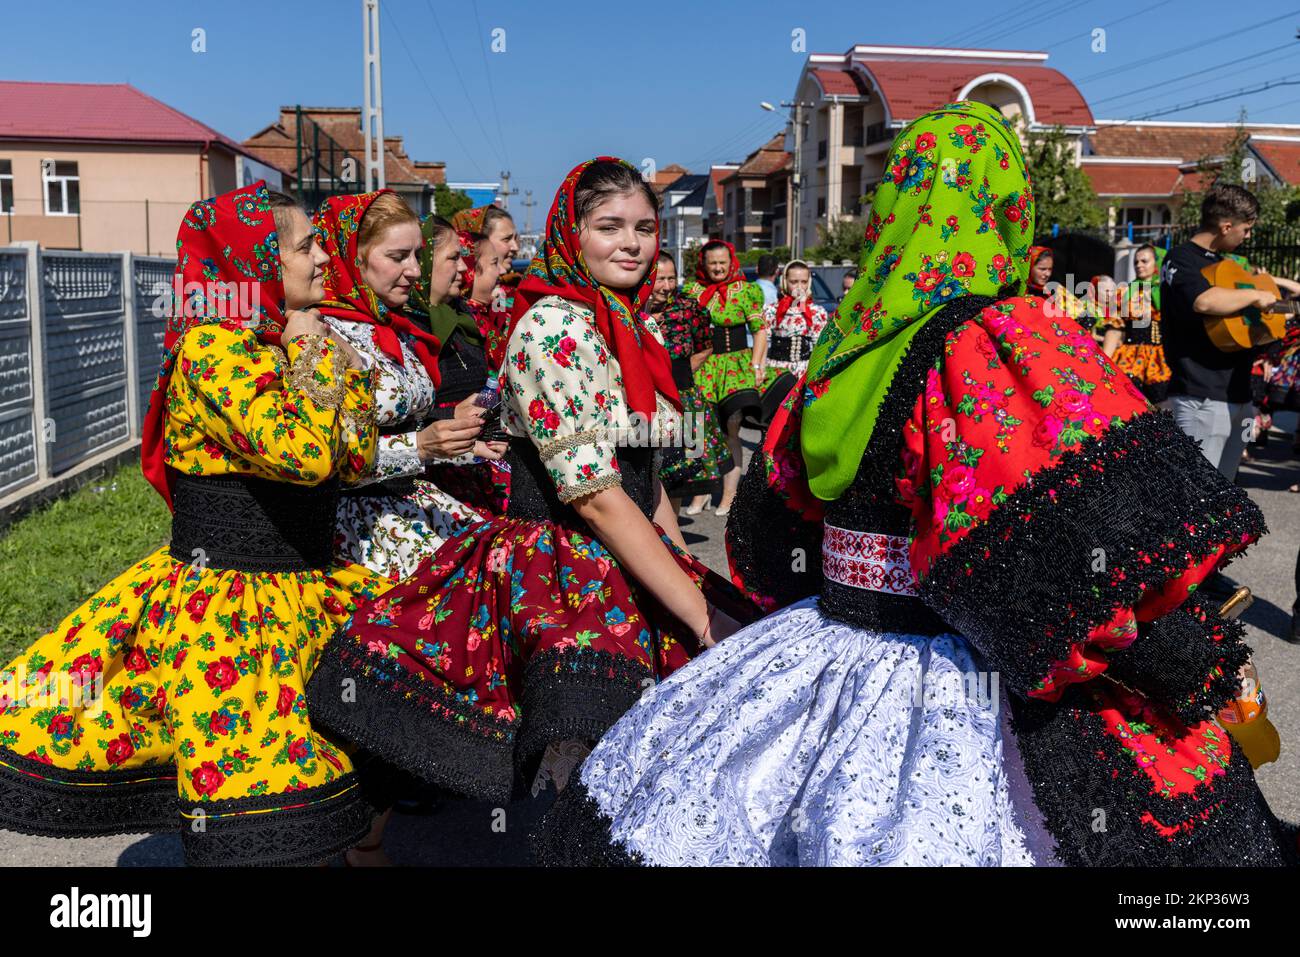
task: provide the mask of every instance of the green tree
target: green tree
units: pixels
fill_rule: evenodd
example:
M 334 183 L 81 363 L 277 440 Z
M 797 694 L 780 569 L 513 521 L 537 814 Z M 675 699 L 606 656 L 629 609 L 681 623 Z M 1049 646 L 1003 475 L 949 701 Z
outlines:
M 821 239 L 820 243 L 805 250 L 804 258 L 812 262 L 829 261 L 835 263 L 847 260 L 855 264 L 859 263 L 865 239 L 864 225 L 861 219 L 853 217 L 842 217 L 837 219 L 828 226 L 819 223 L 817 227 Z
M 1245 126 L 1246 114 L 1244 110 L 1240 115 L 1238 124 L 1222 155 L 1199 157 L 1196 167 L 1199 181 L 1205 188 L 1219 183 L 1240 185 L 1249 189 L 1261 203 L 1257 226 L 1266 229 L 1284 226 L 1300 217 L 1300 188 L 1277 184 L 1260 177 L 1257 160 L 1248 148 L 1250 134 Z M 1177 217 L 1179 225 L 1193 228 L 1199 224 L 1200 208 L 1206 189 L 1196 190 L 1184 190 Z
M 1105 210 L 1098 205 L 1098 198 L 1088 177 L 1075 161 L 1075 145 L 1062 126 L 1058 125 L 1043 131 L 1029 133 L 1026 159 L 1032 179 L 1036 208 L 1036 229 L 1039 234 L 1049 233 L 1054 224 L 1064 230 L 1096 228 L 1103 225 L 1107 219 Z
M 459 211 L 473 207 L 473 200 L 464 192 L 451 189 L 444 184 L 435 184 L 434 189 L 435 210 L 437 215 L 445 219 L 449 220 Z

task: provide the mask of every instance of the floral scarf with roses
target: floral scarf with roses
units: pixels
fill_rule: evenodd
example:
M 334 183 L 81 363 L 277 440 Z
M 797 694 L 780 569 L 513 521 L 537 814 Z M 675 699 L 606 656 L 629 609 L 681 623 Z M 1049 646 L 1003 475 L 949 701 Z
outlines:
M 261 343 L 278 346 L 284 323 L 284 293 L 278 238 L 266 183 L 260 180 L 249 186 L 192 204 L 182 220 L 177 239 L 178 258 L 173 283 L 173 305 L 165 325 L 162 364 L 149 400 L 142 430 L 141 462 L 144 475 L 171 508 L 174 472 L 166 465 L 164 441 L 167 391 L 183 336 L 194 325 L 215 322 L 233 322 L 253 331 Z M 256 296 L 239 294 L 239 284 L 255 284 Z M 241 312 L 250 301 L 251 315 Z
M 829 502 L 843 493 L 856 473 L 893 375 L 915 336 L 930 316 L 959 297 L 974 295 L 1002 297 L 1023 291 L 1028 275 L 1028 251 L 1033 238 L 1034 202 L 1018 134 L 997 110 L 980 102 L 960 101 L 927 113 L 908 125 L 895 140 L 869 218 L 859 277 L 815 347 L 808 368 L 800 442 L 811 490 L 817 498 Z

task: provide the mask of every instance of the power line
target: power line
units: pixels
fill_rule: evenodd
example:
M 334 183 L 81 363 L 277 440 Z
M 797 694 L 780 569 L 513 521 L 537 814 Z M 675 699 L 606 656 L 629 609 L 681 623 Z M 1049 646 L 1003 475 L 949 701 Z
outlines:
M 1300 9 L 1295 9 L 1276 17 L 1270 18 L 1224 34 L 1212 36 L 1202 41 L 1173 50 L 1157 54 L 1136 62 L 1080 78 L 1076 83 L 1082 83 L 1111 76 L 1191 51 L 1212 44 L 1219 43 L 1224 40 L 1300 14 Z
M 994 43 L 1017 34 L 1029 27 L 1041 25 L 1058 18 L 1069 9 L 1076 9 L 1095 0 L 1066 0 L 1062 4 L 1043 13 L 1037 17 L 1019 22 L 1010 27 L 999 29 L 995 26 L 994 33 L 983 33 L 977 42 L 984 44 Z
M 1106 29 L 1140 16 L 1147 16 L 1159 8 L 1175 1 L 1173 0 L 1162 0 L 1153 6 L 1141 9 L 1137 12 L 1100 25 L 1101 28 Z M 1048 45 L 1043 48 L 1049 50 L 1081 38 L 1090 38 L 1092 34 L 1092 29 L 1083 32 Z
M 764 126 L 772 122 L 772 118 L 764 116 L 750 122 L 737 132 L 732 134 L 708 149 L 699 154 L 686 165 L 694 167 L 706 162 L 711 162 L 712 157 L 732 148 L 734 143 L 745 140 L 754 135 Z
M 474 155 L 465 144 L 439 102 L 417 61 L 412 54 L 400 29 L 389 11 L 389 6 L 381 6 L 381 10 L 385 12 L 397 36 L 413 65 L 433 104 L 443 119 L 446 128 L 457 142 L 469 163 L 481 180 L 486 178 L 473 158 Z
M 1247 60 L 1255 59 L 1263 55 L 1296 46 L 1296 40 L 1274 47 L 1177 77 L 1149 85 L 1137 90 L 1105 97 L 1091 101 L 1091 105 L 1144 95 L 1153 89 L 1164 86 L 1206 73 L 1214 72 Z M 1218 77 L 1212 77 L 1208 82 L 1214 82 Z M 1300 49 L 1296 49 L 1295 53 L 1300 53 Z M 1191 84 L 1195 86 L 1201 84 Z
M 968 42 L 972 34 L 981 32 L 987 28 L 987 21 L 982 25 L 977 25 L 973 27 L 967 27 L 947 35 L 936 41 L 935 46 L 943 46 L 959 40 L 964 40 Z M 1006 16 L 1022 14 L 1025 5 L 1024 2 L 1015 2 L 992 15 L 992 19 L 1000 24 Z
M 484 140 L 497 157 L 503 166 L 508 166 L 500 149 L 494 144 L 486 130 L 479 115 L 479 110 L 475 107 L 473 99 L 466 87 L 462 73 L 457 65 L 439 21 L 431 3 L 426 0 L 426 4 L 433 19 L 454 74 L 462 90 L 468 108 L 483 136 Z
M 509 154 L 501 125 L 500 114 L 495 96 L 494 88 L 483 39 L 483 33 L 476 0 L 474 0 L 473 6 L 481 53 L 498 135 L 505 158 L 505 167 L 510 170 Z
M 1227 93 L 1205 98 L 1187 103 L 1157 110 L 1131 118 L 1124 122 L 1131 123 L 1179 112 L 1199 106 L 1212 104 L 1240 96 L 1252 95 L 1274 87 L 1300 85 L 1300 74 L 1293 74 L 1289 76 L 1276 78 L 1253 87 L 1244 88 Z

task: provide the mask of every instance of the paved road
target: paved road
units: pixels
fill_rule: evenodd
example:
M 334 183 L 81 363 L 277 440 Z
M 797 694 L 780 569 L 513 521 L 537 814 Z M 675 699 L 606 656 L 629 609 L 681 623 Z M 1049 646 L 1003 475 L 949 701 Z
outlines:
M 1270 714 L 1284 742 L 1281 760 L 1258 770 L 1260 785 L 1275 811 L 1286 819 L 1300 820 L 1300 648 L 1277 639 L 1290 628 L 1290 606 L 1295 597 L 1293 575 L 1300 538 L 1300 496 L 1287 493 L 1287 486 L 1300 480 L 1300 461 L 1290 457 L 1290 437 L 1276 432 L 1257 462 L 1244 466 L 1239 480 L 1264 511 L 1272 533 L 1230 569 L 1230 576 L 1252 588 L 1257 600 L 1244 616 L 1263 684 L 1270 702 Z M 549 804 L 546 796 L 506 805 L 503 816 L 489 803 L 445 799 L 431 814 L 394 816 L 386 843 L 391 859 L 402 865 L 505 865 L 527 863 L 526 832 Z M 0 865 L 181 866 L 180 838 L 174 835 L 134 836 L 87 839 L 34 839 L 0 830 Z M 726 562 L 722 542 L 723 521 L 708 511 L 692 519 L 683 517 L 683 531 L 692 550 L 711 567 L 725 572 Z

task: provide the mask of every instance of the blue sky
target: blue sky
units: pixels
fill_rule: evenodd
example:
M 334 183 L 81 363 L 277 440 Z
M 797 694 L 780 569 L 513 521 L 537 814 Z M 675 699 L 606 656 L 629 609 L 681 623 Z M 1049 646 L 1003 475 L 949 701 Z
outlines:
M 1003 0 L 914 3 L 657 0 L 555 3 L 544 0 L 384 0 L 381 28 L 386 133 L 403 135 L 413 158 L 446 160 L 452 180 L 494 179 L 507 166 L 518 189 L 533 189 L 535 228 L 563 174 L 574 164 L 599 152 L 685 165 L 698 173 L 711 162 L 738 160 L 782 127 L 781 119 L 757 106 L 791 97 L 803 59 L 791 50 L 791 30 L 804 29 L 811 52 L 842 52 L 854 43 L 926 44 L 1048 50 L 1051 64 L 1079 84 L 1097 116 L 1123 118 L 1288 76 L 1300 80 L 1300 1 L 1256 0 L 1234 7 L 1217 0 Z M 241 140 L 275 119 L 280 104 L 360 105 L 362 89 L 360 0 L 202 0 L 60 1 L 57 5 L 8 2 L 0 26 L 0 77 L 20 80 L 128 82 L 232 137 Z M 1300 123 L 1300 86 L 1281 87 L 1164 117 L 1177 120 L 1234 120 L 1242 107 L 1261 122 Z M 191 30 L 206 29 L 207 53 L 191 52 Z M 1093 52 L 1091 30 L 1106 28 L 1106 52 Z M 505 52 L 492 52 L 492 30 L 504 29 Z M 1186 80 L 1145 90 L 1146 86 L 1195 72 Z M 1244 29 L 1287 13 L 1273 24 Z

